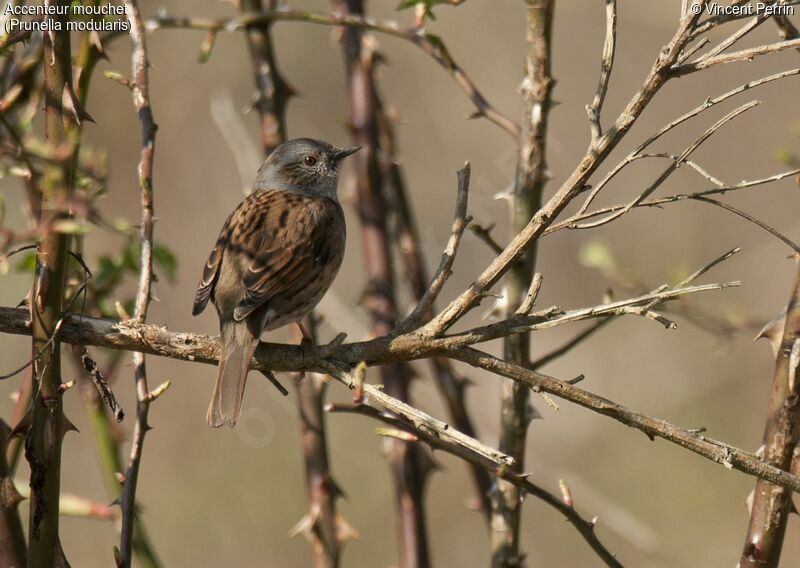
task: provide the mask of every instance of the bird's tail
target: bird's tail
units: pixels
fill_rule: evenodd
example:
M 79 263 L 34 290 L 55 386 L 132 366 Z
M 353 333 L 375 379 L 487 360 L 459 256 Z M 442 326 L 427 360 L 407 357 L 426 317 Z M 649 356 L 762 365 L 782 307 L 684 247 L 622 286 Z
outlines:
M 217 377 L 212 399 L 207 414 L 207 424 L 215 428 L 224 425 L 233 428 L 237 423 L 241 414 L 242 402 L 248 371 L 248 367 L 259 338 L 255 336 L 249 330 L 245 321 L 238 322 L 228 321 L 221 324 L 221 351 Z

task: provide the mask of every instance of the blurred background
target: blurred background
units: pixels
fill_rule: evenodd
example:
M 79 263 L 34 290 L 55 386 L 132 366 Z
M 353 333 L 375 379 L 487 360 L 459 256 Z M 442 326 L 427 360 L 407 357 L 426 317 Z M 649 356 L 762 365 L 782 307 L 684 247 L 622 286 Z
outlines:
M 242 422 L 235 431 L 208 429 L 204 418 L 216 370 L 209 366 L 149 357 L 151 387 L 170 379 L 173 387 L 152 406 L 138 496 L 151 539 L 166 566 L 306 566 L 310 557 L 308 543 L 287 533 L 308 510 L 293 391 L 284 399 L 256 373 L 250 377 Z M 755 480 L 563 401 L 557 411 L 534 398 L 542 417 L 530 426 L 527 467 L 536 482 L 556 492 L 559 478 L 569 481 L 578 510 L 589 518 L 597 514 L 599 536 L 625 565 L 661 567 L 732 566 L 739 559 L 747 521 L 745 501 Z M 220 34 L 209 62 L 196 63 L 203 32 L 165 30 L 149 35 L 153 107 L 159 130 L 155 163 L 156 239 L 176 252 L 179 267 L 174 285 L 162 278 L 148 320 L 176 330 L 217 334 L 213 311 L 192 319 L 191 302 L 202 265 L 226 216 L 240 200 L 260 161 L 256 114 L 243 114 L 253 96 L 252 70 L 242 34 Z M 562 231 L 541 240 L 538 270 L 545 275 L 538 305 L 570 308 L 596 304 L 619 277 L 655 286 L 677 280 L 735 246 L 743 251 L 704 277 L 703 282 L 742 280 L 742 287 L 695 296 L 688 303 L 731 325 L 768 321 L 785 306 L 794 274 L 787 247 L 765 232 L 725 212 L 700 203 L 674 203 L 660 210 L 638 210 L 601 229 L 579 232 Z M 673 332 L 640 317 L 615 322 L 545 372 L 564 379 L 585 373 L 583 387 L 629 407 L 689 427 L 707 427 L 709 436 L 752 451 L 759 447 L 774 360 L 767 342 L 754 342 L 752 329 L 722 337 L 681 319 Z M 473 173 L 470 212 L 480 224 L 496 223 L 495 238 L 507 243 L 507 202 L 494 197 L 509 185 L 516 161 L 515 142 L 487 120 L 466 120 L 473 107 L 447 74 L 420 50 L 397 39 L 377 36 L 387 62 L 378 76 L 386 101 L 398 115 L 399 146 L 429 263 L 436 263 L 450 231 L 457 170 L 469 159 Z M 797 77 L 741 95 L 669 134 L 653 150 L 677 153 L 718 118 L 753 97 L 765 103 L 726 126 L 694 155 L 713 175 L 728 182 L 764 177 L 787 168 L 778 157 L 788 151 L 800 154 Z M 361 537 L 344 548 L 344 567 L 391 566 L 396 560 L 393 495 L 375 424 L 359 416 L 328 417 L 333 473 L 348 497 L 338 507 Z M 549 135 L 550 195 L 573 169 L 590 141 L 585 109 L 595 92 L 605 25 L 603 3 L 560 0 L 555 13 L 553 75 L 557 79 Z M 455 9 L 443 5 L 430 25 L 494 105 L 517 120 L 523 107 L 517 90 L 523 71 L 525 21 L 522 2 L 472 0 Z M 289 103 L 289 136 L 309 136 L 347 145 L 344 67 L 335 29 L 308 24 L 279 22 L 273 27 L 279 68 L 301 96 Z M 128 91 L 101 75 L 107 69 L 129 74 L 129 47 L 124 37 L 114 43 L 95 77 L 87 108 L 96 121 L 85 128 L 85 147 L 107 151 L 110 174 L 109 195 L 98 204 L 107 218 L 139 219 L 137 175 L 139 129 Z M 443 470 L 430 479 L 427 503 L 433 562 L 440 567 L 487 565 L 489 550 L 485 521 L 468 507 L 473 489 L 464 464 L 438 453 Z M 618 54 L 603 121 L 607 126 L 633 94 L 676 27 L 680 2 L 620 1 Z M 797 66 L 799 53 L 791 51 L 674 80 L 659 95 L 600 172 L 601 176 L 645 137 L 685 111 L 748 80 Z M 365 337 L 368 319 L 357 304 L 364 282 L 350 170 L 339 186 L 350 226 L 346 263 L 320 311 L 326 316 L 321 341 L 345 330 L 353 341 Z M 523 548 L 533 566 L 596 566 L 600 563 L 572 526 L 548 507 L 530 498 L 523 519 Z M 82 432 L 65 439 L 62 490 L 108 503 L 89 425 L 80 396 L 72 391 L 65 397 L 66 413 Z M 800 238 L 800 192 L 793 179 L 723 198 L 796 238 Z M 110 566 L 117 533 L 109 522 L 66 518 L 60 536 L 72 566 Z M 465 367 L 476 386 L 468 392 L 469 407 L 484 442 L 497 444 L 499 378 Z M 468 232 L 442 302 L 463 289 L 494 257 L 487 247 Z M 604 192 L 599 204 L 625 202 L 651 182 L 664 165 L 636 163 Z M 232 6 L 209 0 L 145 2 L 145 14 L 231 16 Z M 5 336 L 0 337 L 0 373 L 20 366 L 28 356 L 28 338 Z M 9 226 L 24 227 L 22 186 L 14 180 L 0 180 Z M 446 415 L 424 365 L 413 392 L 416 405 L 440 418 Z M 30 287 L 29 276 L 10 274 L 0 278 L 0 305 L 16 305 Z M 707 189 L 707 181 L 684 167 L 659 191 L 662 195 Z M 121 237 L 96 228 L 86 238 L 86 259 L 121 248 Z M 533 353 L 543 353 L 575 334 L 578 325 L 534 334 Z M 124 365 L 114 388 L 129 418 L 135 407 L 131 365 Z M 800 528 L 794 515 L 789 523 L 782 566 L 800 566 Z M 370 2 L 370 15 L 411 23 L 411 12 L 395 12 L 397 1 Z M 0 416 L 9 417 L 18 378 L 0 383 Z M 776 30 L 768 22 L 744 41 L 742 47 L 775 40 Z M 325 1 L 294 1 L 292 7 L 328 11 Z M 348 400 L 350 393 L 335 383 L 328 391 L 332 400 Z M 224 136 L 236 130 L 236 120 L 245 126 L 234 149 Z M 461 324 L 475 324 L 489 307 L 487 302 Z M 286 333 L 276 331 L 268 339 L 283 342 Z M 222 108 L 223 131 L 212 116 Z

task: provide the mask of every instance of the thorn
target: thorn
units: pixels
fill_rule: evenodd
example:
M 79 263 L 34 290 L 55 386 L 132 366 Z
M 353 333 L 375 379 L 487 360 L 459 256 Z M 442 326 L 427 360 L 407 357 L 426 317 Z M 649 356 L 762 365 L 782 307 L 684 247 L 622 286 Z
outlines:
M 71 380 L 66 383 L 63 383 L 58 386 L 58 392 L 63 394 L 65 392 L 71 388 L 75 386 L 75 380 Z
M 435 472 L 443 471 L 445 469 L 442 465 L 435 457 L 432 451 L 426 446 L 417 446 L 418 450 L 421 454 L 421 462 L 420 467 L 423 479 Z
M 125 482 L 125 477 L 124 473 L 120 472 L 115 472 L 115 476 L 117 480 L 120 484 L 124 484 Z
M 115 563 L 118 568 L 122 566 L 121 555 L 119 548 L 117 546 L 113 546 L 113 551 L 115 562 Z
M 337 531 L 337 539 L 341 544 L 349 540 L 356 540 L 360 538 L 360 534 L 342 515 L 337 513 L 335 518 L 335 522 Z
M 347 494 L 342 490 L 340 486 L 330 474 L 327 474 L 323 483 L 326 488 L 332 496 L 336 497 L 340 497 L 347 500 Z
M 313 532 L 313 527 L 321 514 L 318 506 L 312 505 L 312 508 L 310 512 L 302 516 L 300 520 L 291 528 L 288 534 L 289 538 L 293 538 L 301 534 L 311 542 L 311 536 Z
M 77 433 L 81 433 L 80 432 L 76 426 L 68 419 L 66 415 L 63 415 L 63 418 L 65 426 L 64 434 L 65 436 L 68 432 L 73 431 Z
M 96 122 L 83 107 L 74 92 L 71 81 L 66 81 L 62 91 L 62 107 L 71 113 L 77 125 L 81 126 L 83 120 L 94 123 Z
M 29 430 L 32 423 L 32 410 L 33 409 L 29 408 L 24 415 L 11 431 L 9 438 L 13 436 L 18 435 L 25 436 Z

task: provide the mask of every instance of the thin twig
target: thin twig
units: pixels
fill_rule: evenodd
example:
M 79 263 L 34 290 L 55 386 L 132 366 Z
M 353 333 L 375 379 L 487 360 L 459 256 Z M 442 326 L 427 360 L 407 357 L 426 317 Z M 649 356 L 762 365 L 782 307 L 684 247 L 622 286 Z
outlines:
M 595 532 L 596 526 L 595 519 L 587 520 L 578 513 L 572 504 L 567 504 L 557 496 L 531 481 L 529 477 L 512 472 L 509 468 L 498 468 L 491 462 L 459 445 L 451 443 L 409 422 L 365 404 L 331 404 L 326 407 L 327 412 L 360 414 L 382 422 L 402 431 L 410 433 L 433 448 L 446 452 L 484 469 L 494 475 L 512 484 L 523 492 L 538 498 L 561 513 L 580 533 L 589 545 L 598 555 L 607 566 L 622 567 L 621 563 L 616 558 L 602 543 Z
M 469 98 L 476 109 L 476 116 L 483 116 L 516 139 L 519 134 L 519 127 L 511 120 L 490 104 L 461 66 L 457 64 L 440 38 L 417 28 L 403 28 L 398 23 L 390 21 L 384 22 L 360 15 L 346 14 L 328 14 L 297 10 L 276 10 L 248 14 L 233 19 L 221 20 L 187 17 L 161 17 L 148 20 L 147 27 L 150 31 L 165 28 L 181 28 L 223 32 L 237 31 L 249 25 L 277 21 L 290 21 L 305 22 L 329 26 L 343 26 L 382 33 L 413 43 L 432 58 L 451 75 L 461 89 Z
M 683 19 L 673 37 L 663 48 L 641 87 L 631 99 L 612 126 L 592 146 L 574 170 L 555 193 L 537 212 L 501 253 L 483 271 L 468 288 L 456 298 L 429 323 L 430 329 L 446 330 L 481 301 L 489 291 L 578 194 L 583 191 L 589 178 L 624 137 L 634 123 L 657 93 L 669 79 L 669 72 L 688 42 L 700 16 L 692 14 Z
M 467 213 L 470 173 L 470 164 L 467 162 L 457 175 L 458 179 L 455 215 L 451 229 L 451 234 L 442 256 L 439 266 L 433 276 L 430 284 L 412 312 L 396 326 L 396 333 L 403 333 L 415 328 L 423 321 L 438 297 L 451 274 L 460 242 L 464 232 L 471 220 Z M 419 331 L 423 333 L 436 334 L 437 330 L 426 325 Z
M 601 116 L 603 104 L 605 99 L 614 63 L 616 44 L 617 0 L 606 0 L 606 31 L 602 55 L 600 77 L 593 101 L 587 108 L 591 129 L 592 141 L 598 139 L 602 134 Z
M 759 56 L 771 54 L 790 49 L 800 48 L 800 39 L 794 39 L 760 46 L 726 54 L 720 54 L 715 56 L 689 63 L 685 63 L 674 67 L 671 73 L 675 76 L 681 76 L 715 66 L 734 62 L 745 61 L 750 61 Z
M 611 222 L 625 214 L 652 194 L 682 165 L 687 158 L 724 125 L 745 112 L 758 105 L 760 101 L 750 101 L 724 116 L 710 127 L 700 136 L 687 146 L 677 159 L 672 161 L 656 180 L 623 208 L 601 219 L 581 224 L 575 223 L 569 228 L 576 229 L 585 229 L 594 228 Z
M 581 344 L 589 337 L 609 323 L 614 319 L 612 315 L 608 317 L 598 320 L 585 329 L 581 331 L 565 343 L 560 346 L 530 362 L 530 369 L 537 370 L 557 359 L 567 354 L 576 347 Z
M 126 4 L 126 12 L 130 26 L 130 34 L 133 46 L 132 65 L 133 102 L 139 118 L 142 135 L 141 150 L 138 172 L 141 196 L 140 255 L 140 269 L 133 321 L 144 323 L 151 298 L 151 291 L 153 279 L 153 235 L 154 215 L 152 181 L 155 139 L 157 128 L 153 118 L 149 93 L 149 64 L 143 24 L 137 0 L 128 0 Z M 119 564 L 122 568 L 131 567 L 134 538 L 134 529 L 136 510 L 136 492 L 145 436 L 150 427 L 148 423 L 149 407 L 155 396 L 149 391 L 144 352 L 138 351 L 133 353 L 134 372 L 136 389 L 136 417 L 129 461 L 125 473 L 122 494 L 120 501 L 122 512 Z
M 631 152 L 610 171 L 593 189 L 579 210 L 579 214 L 585 213 L 594 199 L 606 185 L 630 163 L 643 157 L 642 152 L 653 143 L 672 130 L 677 127 L 707 110 L 736 95 L 765 84 L 785 78 L 800 75 L 800 67 L 771 75 L 746 83 L 716 97 L 705 99 L 703 103 L 680 116 L 667 124 L 654 134 L 645 139 L 638 147 Z
M 790 239 L 769 225 L 751 215 L 728 204 L 708 197 L 696 197 L 695 200 L 715 205 L 739 216 L 765 230 L 794 250 L 795 253 L 800 254 L 800 247 Z
M 477 440 L 467 436 L 448 424 L 433 417 L 385 393 L 383 389 L 366 383 L 360 386 L 363 390 L 366 401 L 373 401 L 388 410 L 408 420 L 414 427 L 450 444 L 465 448 L 496 469 L 510 467 L 514 462 L 513 458 L 484 444 Z M 355 389 L 358 382 L 349 370 L 322 360 L 319 364 L 322 369 L 351 389 Z
M 376 103 L 379 108 L 380 125 L 385 156 L 384 162 L 385 176 L 396 208 L 397 233 L 396 242 L 405 270 L 413 299 L 419 304 L 429 288 L 430 277 L 410 197 L 408 193 L 401 163 L 398 159 L 393 118 L 387 110 L 378 94 L 376 85 Z M 450 360 L 442 357 L 434 357 L 429 360 L 429 366 L 437 388 L 447 408 L 449 418 L 455 427 L 470 437 L 477 438 L 476 428 L 468 410 L 466 402 L 466 391 L 471 382 L 457 371 Z M 486 470 L 472 463 L 470 471 L 480 509 L 488 522 L 490 513 L 489 492 L 492 480 Z M 435 303 L 430 303 L 430 314 L 436 313 Z
M 753 180 L 746 180 L 736 184 L 718 187 L 694 193 L 678 194 L 643 201 L 635 206 L 636 208 L 653 207 L 659 207 L 671 203 L 688 200 L 700 200 L 705 197 L 724 194 L 731 192 L 750 189 L 785 179 L 800 174 L 800 168 Z M 548 235 L 560 230 L 572 227 L 575 223 L 601 215 L 615 212 L 627 207 L 628 203 L 614 205 L 583 213 L 579 213 L 551 226 L 543 234 Z

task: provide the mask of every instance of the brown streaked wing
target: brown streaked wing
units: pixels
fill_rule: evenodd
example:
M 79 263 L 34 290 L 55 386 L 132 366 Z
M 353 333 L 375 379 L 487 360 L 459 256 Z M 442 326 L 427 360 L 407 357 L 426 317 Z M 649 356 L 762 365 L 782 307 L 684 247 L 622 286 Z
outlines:
M 193 306 L 192 315 L 197 315 L 204 310 L 213 291 L 214 286 L 216 282 L 223 255 L 224 242 L 220 237 L 215 247 L 211 252 L 205 266 L 196 292 Z
M 242 211 L 249 199 L 249 195 L 231 214 L 226 220 L 221 230 L 216 243 L 209 256 L 204 267 L 203 272 L 196 291 L 192 314 L 196 316 L 204 310 L 209 300 L 212 296 L 222 262 L 225 248 L 229 239 L 230 231 L 231 226 L 236 224 L 237 219 L 242 216 Z
M 299 280 L 320 267 L 316 265 L 316 257 L 332 223 L 343 222 L 340 206 L 327 198 L 312 198 L 284 192 L 268 192 L 273 195 L 268 201 L 260 203 L 266 208 L 261 213 L 263 217 L 261 244 L 257 254 L 244 275 L 245 295 L 234 312 L 234 318 L 239 321 L 277 295 L 289 291 Z

